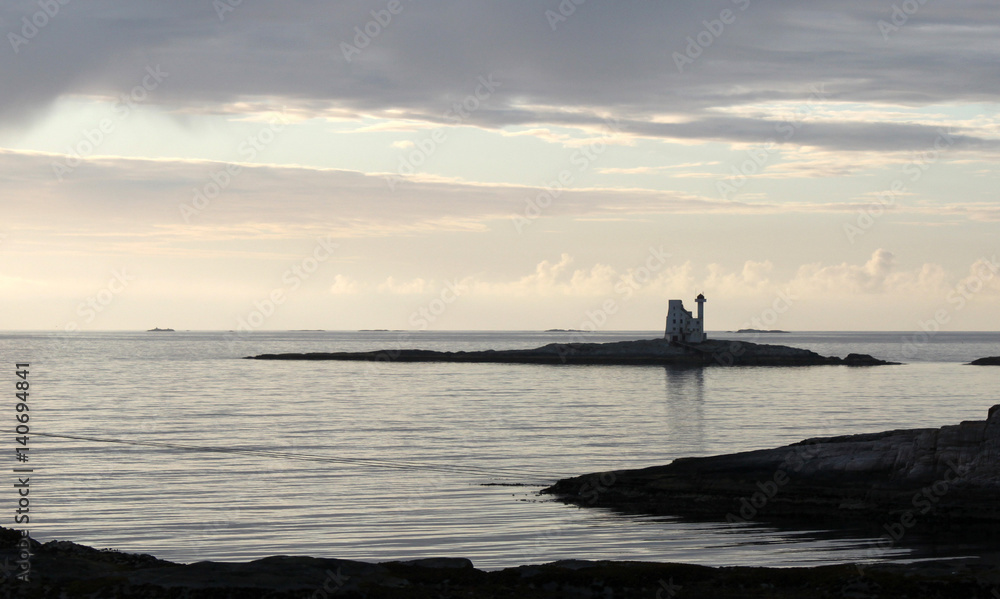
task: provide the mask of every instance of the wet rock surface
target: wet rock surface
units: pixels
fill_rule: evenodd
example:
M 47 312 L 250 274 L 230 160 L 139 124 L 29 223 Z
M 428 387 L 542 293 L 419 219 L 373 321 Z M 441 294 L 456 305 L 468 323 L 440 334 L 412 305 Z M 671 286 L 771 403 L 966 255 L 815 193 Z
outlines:
M 443 362 L 627 365 L 708 366 L 797 366 L 830 365 L 867 366 L 894 364 L 861 354 L 851 354 L 844 358 L 822 356 L 809 350 L 778 345 L 756 344 L 742 341 L 710 340 L 697 344 L 672 343 L 664 339 L 653 339 L 607 343 L 556 343 L 533 349 L 446 352 L 415 349 L 399 349 L 364 352 L 305 353 L 264 354 L 247 358 L 265 360 L 342 360 L 396 362 Z
M 610 507 L 628 512 L 673 515 L 692 515 L 736 523 L 763 518 L 861 519 L 884 522 L 905 531 L 917 526 L 946 528 L 978 523 L 1000 523 L 1000 406 L 992 407 L 985 421 L 969 421 L 940 428 L 898 430 L 867 434 L 810 439 L 784 447 L 708 457 L 678 459 L 668 465 L 587 475 L 562 480 L 542 492 L 556 495 L 560 500 L 580 505 Z

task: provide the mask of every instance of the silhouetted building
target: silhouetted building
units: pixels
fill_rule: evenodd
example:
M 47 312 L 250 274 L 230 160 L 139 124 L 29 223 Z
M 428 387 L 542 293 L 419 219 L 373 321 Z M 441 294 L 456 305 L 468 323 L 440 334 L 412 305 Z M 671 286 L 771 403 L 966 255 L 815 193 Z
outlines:
M 689 311 L 684 308 L 682 300 L 673 299 L 669 300 L 666 324 L 665 338 L 671 341 L 698 343 L 705 341 L 707 337 L 704 331 L 704 304 L 706 300 L 703 294 L 699 294 L 695 300 L 698 305 L 696 318 Z

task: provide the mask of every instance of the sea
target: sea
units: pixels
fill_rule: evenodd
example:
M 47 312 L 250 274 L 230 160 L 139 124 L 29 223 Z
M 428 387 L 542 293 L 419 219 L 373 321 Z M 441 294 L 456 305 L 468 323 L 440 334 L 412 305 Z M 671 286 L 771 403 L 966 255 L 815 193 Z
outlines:
M 246 360 L 260 353 L 350 351 L 410 348 L 461 350 L 528 348 L 563 342 L 603 342 L 660 337 L 657 331 L 546 332 L 476 331 L 434 332 L 371 331 L 175 332 L 0 333 L 0 365 L 7 367 L 6 452 L 9 467 L 30 469 L 30 523 L 13 524 L 19 499 L 12 470 L 0 496 L 7 527 L 26 528 L 40 541 L 68 540 L 96 547 L 143 553 L 178 562 L 247 561 L 271 555 L 304 555 L 376 562 L 437 556 L 470 558 L 478 568 L 493 569 L 565 559 L 664 561 L 713 565 L 805 566 L 857 561 L 912 560 L 980 554 L 986 548 L 974 542 L 907 539 L 888 543 L 875 529 L 847 530 L 809 521 L 790 528 L 752 520 L 744 524 L 634 515 L 564 504 L 538 491 L 565 476 L 666 464 L 675 459 L 781 446 L 808 438 L 981 421 L 999 400 L 997 369 L 965 365 L 975 358 L 1000 355 L 1000 333 L 904 332 L 709 333 L 710 337 L 789 345 L 835 356 L 863 353 L 904 364 L 878 367 L 716 367 L 680 369 L 651 366 L 533 365 Z M 19 362 L 28 366 L 30 416 L 27 446 L 15 440 L 16 369 Z

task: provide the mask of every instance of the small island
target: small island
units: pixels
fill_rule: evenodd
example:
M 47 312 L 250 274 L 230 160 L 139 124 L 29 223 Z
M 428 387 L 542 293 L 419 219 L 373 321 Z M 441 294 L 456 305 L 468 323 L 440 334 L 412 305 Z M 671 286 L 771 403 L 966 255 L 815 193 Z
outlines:
M 387 349 L 363 352 L 331 352 L 263 354 L 245 358 L 260 360 L 321 360 L 344 361 L 412 362 L 500 363 L 515 364 L 675 366 L 682 367 L 729 366 L 811 366 L 828 365 L 869 366 L 897 364 L 862 354 L 850 354 L 844 358 L 824 356 L 809 350 L 778 345 L 768 345 L 739 341 L 709 340 L 694 344 L 658 339 L 601 343 L 554 343 L 533 349 L 513 350 L 457 351 L 439 351 L 420 349 Z
M 767 330 L 748 328 L 750 329 L 740 329 L 734 332 L 740 334 L 788 334 L 788 331 L 780 330 Z
M 156 328 L 148 330 L 146 331 L 149 332 L 175 332 L 175 330 L 171 328 L 166 328 L 162 329 L 157 327 Z
M 862 354 L 850 354 L 843 358 L 823 356 L 809 350 L 784 346 L 709 339 L 704 329 L 704 305 L 707 301 L 702 293 L 696 297 L 698 316 L 684 308 L 682 300 L 669 300 L 664 337 L 656 339 L 599 343 L 584 342 L 587 332 L 575 332 L 581 342 L 555 343 L 532 349 L 468 351 L 453 352 L 418 349 L 400 349 L 359 352 L 330 352 L 266 354 L 245 357 L 260 360 L 318 360 L 404 362 L 451 362 L 484 363 L 675 366 L 684 367 L 725 366 L 807 366 L 830 365 L 865 366 L 897 364 Z M 564 332 L 554 329 L 546 332 Z
M 975 360 L 969 363 L 969 365 L 1000 365 L 1000 356 L 995 357 L 986 357 Z

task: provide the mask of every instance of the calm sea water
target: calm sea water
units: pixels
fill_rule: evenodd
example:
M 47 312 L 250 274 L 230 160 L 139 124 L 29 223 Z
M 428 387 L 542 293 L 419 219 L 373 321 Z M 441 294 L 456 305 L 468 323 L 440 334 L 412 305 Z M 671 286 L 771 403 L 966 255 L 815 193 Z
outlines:
M 685 370 L 644 367 L 250 361 L 238 358 L 263 352 L 364 350 L 404 346 L 447 350 L 527 347 L 580 339 L 570 334 L 527 332 L 262 332 L 238 335 L 213 332 L 162 333 L 2 334 L 0 349 L 13 393 L 13 363 L 31 362 L 31 425 L 34 432 L 130 441 L 136 445 L 36 436 L 31 438 L 31 531 L 39 540 L 67 539 L 95 546 L 150 553 L 174 561 L 248 560 L 279 553 L 380 561 L 431 556 L 464 556 L 483 569 L 568 558 L 679 561 L 716 565 L 797 565 L 831 563 L 870 557 L 871 538 L 815 530 L 788 532 L 761 525 L 745 527 L 638 517 L 562 505 L 536 492 L 562 476 L 663 464 L 673 459 L 777 446 L 810 437 L 942 425 L 983 418 L 997 400 L 997 369 L 962 365 L 975 358 L 1000 354 L 1000 333 L 941 333 L 925 338 L 909 333 L 814 333 L 765 336 L 756 340 L 808 348 L 830 356 L 860 352 L 908 363 L 892 367 L 713 368 Z M 587 341 L 653 338 L 657 332 L 606 332 L 589 335 Z M 888 560 L 913 557 L 908 548 L 898 546 L 877 555 Z M 0 498 L 12 512 L 16 498 L 11 491 Z M 745 335 L 716 333 L 711 336 L 752 339 Z M 10 461 L 13 465 L 14 440 L 8 437 Z

